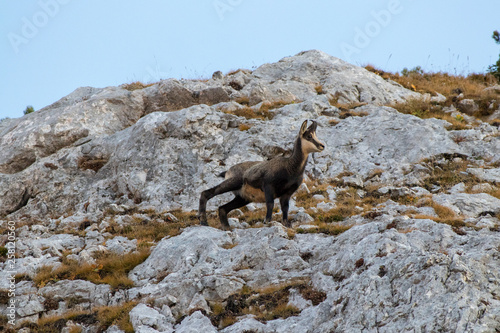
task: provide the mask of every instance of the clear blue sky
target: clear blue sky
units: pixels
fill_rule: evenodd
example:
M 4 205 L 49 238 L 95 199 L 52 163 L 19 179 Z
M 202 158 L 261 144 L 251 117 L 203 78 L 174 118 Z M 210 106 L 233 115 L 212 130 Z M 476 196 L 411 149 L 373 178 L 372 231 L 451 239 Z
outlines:
M 209 78 L 216 69 L 225 72 L 240 68 L 253 68 L 308 49 L 318 49 L 358 65 L 372 64 L 382 69 L 396 71 L 421 65 L 426 71 L 444 71 L 461 74 L 484 71 L 499 58 L 500 48 L 491 37 L 493 30 L 500 30 L 500 1 L 392 0 L 319 1 L 275 0 L 138 1 L 96 0 L 42 0 L 36 1 L 2 0 L 0 6 L 0 117 L 19 117 L 28 104 L 37 110 L 52 103 L 81 86 L 103 87 L 136 81 L 153 82 L 166 78 Z

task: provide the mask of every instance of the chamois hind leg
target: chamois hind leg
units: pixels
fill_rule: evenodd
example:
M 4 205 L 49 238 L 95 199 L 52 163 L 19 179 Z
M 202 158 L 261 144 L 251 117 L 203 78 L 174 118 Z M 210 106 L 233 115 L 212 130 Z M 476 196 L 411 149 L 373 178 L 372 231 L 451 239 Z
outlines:
M 248 204 L 250 202 L 241 197 L 242 196 L 237 195 L 233 200 L 226 204 L 220 207 L 219 208 L 219 216 L 223 229 L 229 230 L 229 225 L 227 215 L 229 212 L 235 209 L 239 208 Z
M 288 216 L 289 204 L 290 197 L 291 196 L 285 195 L 281 197 L 280 196 L 280 201 L 282 213 L 282 222 L 284 226 L 289 227 L 291 226 L 291 224 L 288 220 Z
M 242 185 L 242 181 L 241 177 L 233 177 L 228 179 L 227 179 L 220 184 L 214 187 L 209 189 L 202 192 L 200 197 L 199 204 L 198 216 L 200 220 L 200 225 L 208 225 L 206 215 L 206 205 L 207 201 L 217 195 L 231 191 L 238 190 Z
M 265 198 L 266 202 L 266 210 L 267 208 L 266 214 L 265 223 L 267 223 L 271 222 L 272 217 L 272 213 L 274 206 L 274 196 L 272 188 L 268 187 L 267 185 L 264 189 Z

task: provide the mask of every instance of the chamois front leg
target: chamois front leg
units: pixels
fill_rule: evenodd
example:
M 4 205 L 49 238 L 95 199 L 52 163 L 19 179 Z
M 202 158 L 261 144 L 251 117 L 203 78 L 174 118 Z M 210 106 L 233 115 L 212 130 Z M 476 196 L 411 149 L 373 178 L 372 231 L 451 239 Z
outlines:
M 267 186 L 264 189 L 265 198 L 266 202 L 266 207 L 267 211 L 266 214 L 265 223 L 267 223 L 271 222 L 272 217 L 272 213 L 274 206 L 274 193 L 271 187 Z
M 289 204 L 290 197 L 291 196 L 285 195 L 281 197 L 280 198 L 280 202 L 282 213 L 282 224 L 287 227 L 290 227 L 291 225 L 288 220 L 288 216 Z

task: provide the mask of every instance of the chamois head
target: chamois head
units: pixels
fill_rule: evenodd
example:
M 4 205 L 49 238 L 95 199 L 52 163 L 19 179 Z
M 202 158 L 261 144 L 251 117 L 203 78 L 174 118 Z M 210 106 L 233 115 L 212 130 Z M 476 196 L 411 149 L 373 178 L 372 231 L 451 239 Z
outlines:
M 323 143 L 317 138 L 316 133 L 317 124 L 314 120 L 308 129 L 307 127 L 307 119 L 302 125 L 299 134 L 299 138 L 301 141 L 301 145 L 303 153 L 306 154 L 323 151 L 325 147 L 324 143 Z

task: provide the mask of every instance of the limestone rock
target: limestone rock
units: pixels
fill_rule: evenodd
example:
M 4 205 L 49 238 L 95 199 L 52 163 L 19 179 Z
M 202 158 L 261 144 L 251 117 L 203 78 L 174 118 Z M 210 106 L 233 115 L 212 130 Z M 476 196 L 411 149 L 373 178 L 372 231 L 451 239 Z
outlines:
M 130 317 L 130 321 L 136 332 L 140 332 L 148 329 L 145 327 L 148 327 L 161 332 L 173 332 L 173 328 L 171 323 L 169 319 L 156 310 L 147 306 L 147 305 L 140 303 L 131 310 L 129 314 Z
M 180 324 L 175 327 L 175 333 L 196 333 L 201 332 L 212 333 L 216 333 L 217 329 L 211 324 L 210 319 L 203 315 L 201 311 L 197 311 L 192 314 L 184 319 Z
M 441 104 L 442 96 L 422 96 L 379 76 L 318 51 L 306 51 L 252 71 L 241 70 L 207 80 L 164 80 L 147 87 L 129 91 L 133 87 L 81 88 L 48 107 L 23 117 L 0 122 L 0 225 L 6 231 L 13 221 L 16 226 L 16 273 L 34 278 L 40 266 L 62 266 L 63 258 L 96 265 L 95 254 L 108 251 L 124 255 L 136 250 L 140 241 L 117 235 L 123 228 L 185 222 L 178 212 L 196 210 L 200 192 L 223 181 L 217 175 L 235 164 L 249 160 L 259 161 L 290 153 L 303 119 L 314 119 L 318 124 L 317 136 L 327 145 L 325 151 L 310 155 L 304 179 L 316 182 L 311 192 L 304 184 L 290 204 L 290 216 L 297 233 L 275 221 L 266 227 L 260 221 L 249 227 L 241 210 L 231 216 L 232 232 L 201 226 L 185 227 L 178 236 L 168 236 L 154 243 L 150 257 L 127 274 L 135 285 L 127 290 L 80 280 L 52 281 L 39 289 L 32 280 L 16 282 L 20 318 L 35 322 L 42 316 L 67 314 L 68 308 L 90 312 L 101 306 L 119 306 L 131 300 L 139 304 L 129 313 L 136 332 L 217 332 L 209 318 L 215 304 L 224 304 L 229 297 L 249 288 L 256 292 L 270 287 L 290 286 L 288 303 L 302 310 L 297 316 L 260 322 L 247 314 L 222 332 L 289 332 L 414 331 L 493 332 L 500 329 L 500 264 L 498 254 L 500 200 L 493 196 L 499 183 L 500 133 L 497 127 L 478 121 L 468 130 L 452 130 L 451 124 L 441 119 L 424 119 L 400 113 L 387 105 L 413 98 L 427 98 Z M 316 221 L 327 215 L 347 188 L 355 188 L 358 197 L 392 198 L 374 207 L 360 201 L 357 213 L 337 225 L 351 228 L 338 236 L 321 234 Z M 450 161 L 471 164 L 460 176 L 475 176 L 481 180 L 470 195 L 467 182 L 432 188 L 426 180 Z M 430 199 L 453 210 L 466 226 L 458 228 L 422 218 L 438 216 L 428 204 Z M 317 303 L 306 298 L 300 289 L 289 285 L 299 280 L 327 297 Z M 63 331 L 80 330 L 91 333 L 101 328 L 73 319 L 62 326 Z M 9 263 L 0 260 L 0 288 L 11 289 Z M 298 207 L 300 195 L 312 196 L 322 190 L 315 207 Z M 230 200 L 230 193 L 209 200 L 209 211 Z M 340 104 L 363 105 L 352 109 L 351 115 L 340 117 Z M 264 112 L 271 120 L 236 116 L 239 112 L 250 114 Z M 259 203 L 246 206 L 257 216 L 265 207 Z M 0 237 L 3 245 L 9 240 L 5 232 Z M 462 97 L 461 108 L 471 104 Z M 107 332 L 119 332 L 114 325 Z
M 127 238 L 122 236 L 118 236 L 111 239 L 107 240 L 105 244 L 108 250 L 115 253 L 119 254 L 123 254 L 131 252 L 136 250 L 137 248 L 137 241 L 136 239 L 130 240 Z
M 38 159 L 52 154 L 63 148 L 70 146 L 78 140 L 90 136 L 108 135 L 131 125 L 137 121 L 143 114 L 143 109 L 142 99 L 132 93 L 120 88 L 112 87 L 103 89 L 96 89 L 92 88 L 84 89 L 80 88 L 62 100 L 52 105 L 27 115 L 15 122 L 11 126 L 4 128 L 0 134 L 0 148 L 2 152 L 0 159 L 0 173 L 12 174 L 24 170 Z M 56 170 L 61 167 L 54 163 L 50 166 Z
M 82 280 L 62 280 L 52 284 L 48 285 L 40 289 L 40 293 L 45 296 L 49 296 L 55 298 L 67 299 L 71 297 L 78 299 L 84 308 L 92 306 L 101 306 L 108 305 L 110 299 L 111 289 L 109 285 L 102 284 L 100 285 L 96 285 L 88 281 Z
M 440 194 L 432 196 L 434 201 L 451 209 L 458 215 L 462 215 L 466 217 L 477 217 L 483 214 L 495 214 L 500 212 L 500 200 L 492 196 L 485 193 L 468 194 L 466 193 L 455 193 L 453 194 Z
M 468 172 L 485 181 L 499 183 L 500 185 L 500 168 L 485 169 L 483 168 L 468 168 L 467 171 Z

